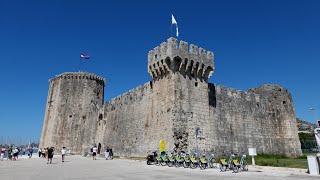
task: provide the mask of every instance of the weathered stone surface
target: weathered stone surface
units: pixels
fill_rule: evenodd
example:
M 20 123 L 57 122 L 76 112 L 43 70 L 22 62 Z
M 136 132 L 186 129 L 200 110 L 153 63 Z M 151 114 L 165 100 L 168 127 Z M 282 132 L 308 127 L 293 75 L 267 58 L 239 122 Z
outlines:
M 109 146 L 115 149 L 115 154 L 123 156 L 144 156 L 148 149 L 157 149 L 159 141 L 163 138 L 167 143 L 167 149 L 172 151 L 175 147 L 185 151 L 195 150 L 218 151 L 246 151 L 250 147 L 256 147 L 259 153 L 265 153 L 286 154 L 292 156 L 301 155 L 300 143 L 298 138 L 296 122 L 291 95 L 286 89 L 276 85 L 265 85 L 245 91 L 239 91 L 234 89 L 207 83 L 208 78 L 214 73 L 213 53 L 193 45 L 188 48 L 188 43 L 181 41 L 179 45 L 176 39 L 171 38 L 148 53 L 148 68 L 152 81 L 146 83 L 103 104 L 103 91 L 105 80 L 95 75 L 83 73 L 63 73 L 50 81 L 48 101 L 41 140 L 41 146 L 68 146 L 75 152 L 82 153 L 94 144 L 100 145 L 102 149 Z M 73 78 L 83 76 L 87 78 Z
M 40 147 L 49 147 L 53 146 L 60 149 L 64 146 L 69 148 L 76 153 L 80 153 L 84 147 L 90 146 L 95 142 L 94 138 L 96 131 L 97 122 L 99 113 L 103 105 L 103 94 L 106 80 L 93 74 L 71 72 L 73 73 L 63 73 L 50 80 L 50 83 L 48 95 L 45 115 L 41 138 L 40 141 Z

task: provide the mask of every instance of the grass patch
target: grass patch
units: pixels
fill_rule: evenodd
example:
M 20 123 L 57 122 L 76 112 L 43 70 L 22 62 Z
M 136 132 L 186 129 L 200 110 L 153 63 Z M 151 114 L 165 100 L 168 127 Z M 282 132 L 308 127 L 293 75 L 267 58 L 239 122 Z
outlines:
M 256 165 L 265 166 L 283 167 L 296 168 L 301 168 L 306 169 L 308 168 L 307 159 L 306 155 L 301 156 L 296 158 L 291 158 L 284 155 L 278 155 L 264 154 L 260 154 L 254 157 Z M 248 156 L 247 161 L 250 164 L 252 164 L 252 158 Z

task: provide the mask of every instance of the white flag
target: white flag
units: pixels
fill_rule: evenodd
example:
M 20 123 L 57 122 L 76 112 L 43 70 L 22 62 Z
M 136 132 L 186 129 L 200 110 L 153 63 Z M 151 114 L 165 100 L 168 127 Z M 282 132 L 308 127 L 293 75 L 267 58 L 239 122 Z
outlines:
M 177 24 L 177 23 L 173 15 L 172 16 L 172 24 Z
M 174 17 L 172 13 L 172 24 L 175 24 L 176 26 L 176 36 L 178 37 L 179 34 L 177 22 Z

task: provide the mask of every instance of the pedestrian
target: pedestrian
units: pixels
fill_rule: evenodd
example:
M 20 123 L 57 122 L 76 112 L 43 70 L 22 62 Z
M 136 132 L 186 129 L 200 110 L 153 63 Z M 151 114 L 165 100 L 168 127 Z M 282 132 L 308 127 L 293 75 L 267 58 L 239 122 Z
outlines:
M 46 158 L 46 149 L 45 147 L 42 151 L 42 157 L 45 158 Z
M 11 160 L 12 162 L 12 149 L 11 146 L 8 150 L 8 155 L 7 160 Z
M 105 156 L 106 160 L 110 159 L 109 148 L 107 148 L 105 152 Z
M 31 146 L 28 150 L 28 152 L 29 160 L 32 156 L 33 152 L 33 148 Z
M 48 146 L 48 156 L 47 163 L 48 165 L 50 161 L 50 165 L 52 163 L 52 159 L 54 154 L 54 147 L 49 148 Z
M 113 159 L 113 149 L 111 147 L 109 150 L 110 159 Z
M 93 160 L 96 160 L 97 150 L 96 144 L 92 149 Z
M 45 157 L 48 161 L 48 151 L 49 147 L 45 148 Z
M 5 148 L 2 148 L 1 151 L 1 155 L 0 153 L 1 157 L 0 155 L 1 161 L 3 161 L 5 153 Z
M 12 152 L 13 154 L 13 159 L 14 161 L 17 160 L 18 154 L 19 152 L 17 148 L 15 147 L 14 147 Z
M 39 158 L 41 158 L 42 153 L 42 149 L 40 147 L 38 151 Z
M 66 152 L 66 150 L 64 146 L 61 151 L 62 157 L 62 161 L 63 163 L 65 158 Z

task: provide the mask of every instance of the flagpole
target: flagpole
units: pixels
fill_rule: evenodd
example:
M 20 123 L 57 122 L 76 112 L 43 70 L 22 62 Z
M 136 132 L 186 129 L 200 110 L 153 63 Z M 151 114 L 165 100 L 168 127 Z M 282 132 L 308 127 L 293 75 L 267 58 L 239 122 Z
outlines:
M 172 32 L 172 26 L 173 26 L 171 22 L 171 37 L 173 37 Z
M 80 55 L 79 64 L 79 72 L 81 72 L 81 57 Z

